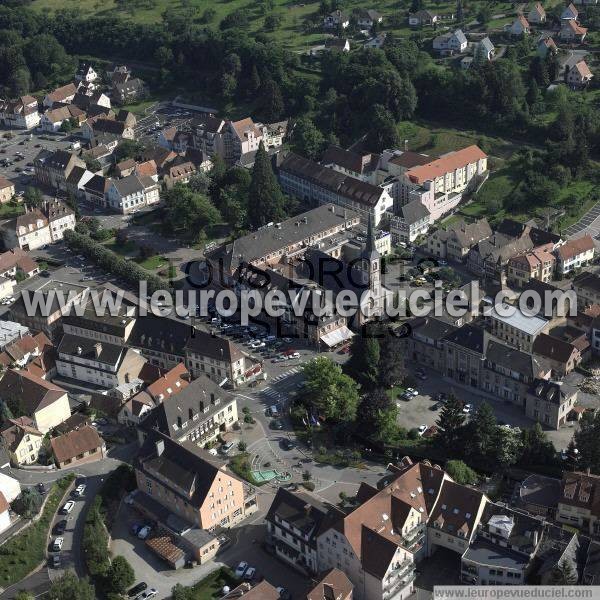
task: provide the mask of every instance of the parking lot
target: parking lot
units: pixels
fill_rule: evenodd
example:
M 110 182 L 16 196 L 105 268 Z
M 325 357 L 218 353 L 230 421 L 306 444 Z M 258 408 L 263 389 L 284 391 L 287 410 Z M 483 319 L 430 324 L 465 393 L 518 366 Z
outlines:
M 30 174 L 24 174 L 23 170 L 32 168 L 34 159 L 43 148 L 53 151 L 58 149 L 69 150 L 71 143 L 70 138 L 64 134 L 40 134 L 18 130 L 11 130 L 12 139 L 7 139 L 3 136 L 10 132 L 0 130 L 0 174 L 14 182 L 17 191 L 21 191 L 34 182 L 34 177 Z M 1 164 L 3 158 L 13 163 L 8 166 Z M 23 156 L 22 160 L 16 160 L 18 152 Z

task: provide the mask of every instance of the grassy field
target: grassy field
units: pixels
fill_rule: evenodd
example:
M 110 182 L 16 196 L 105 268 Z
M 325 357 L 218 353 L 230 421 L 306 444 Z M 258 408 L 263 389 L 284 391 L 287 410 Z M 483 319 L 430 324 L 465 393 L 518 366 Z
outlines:
M 137 263 L 143 268 L 147 270 L 152 271 L 165 267 L 167 263 L 167 259 L 165 257 L 156 255 L 142 260 L 136 260 Z
M 48 542 L 48 534 L 55 513 L 72 478 L 67 477 L 58 481 L 52 488 L 41 516 L 37 521 L 2 546 L 0 554 L 0 586 L 5 588 L 23 579 L 45 559 L 45 552 Z
M 128 241 L 124 243 L 118 244 L 115 237 L 104 243 L 104 246 L 110 250 L 121 256 L 128 257 L 134 256 L 138 250 L 138 246 L 132 241 Z
M 4 219 L 8 219 L 13 218 L 22 214 L 25 212 L 25 206 L 21 203 L 16 203 L 11 201 L 7 203 L 0 206 L 0 218 Z
M 193 600 L 212 600 L 218 597 L 222 594 L 222 588 L 226 585 L 232 589 L 238 585 L 238 581 L 231 570 L 226 567 L 221 567 L 196 584 L 191 588 Z

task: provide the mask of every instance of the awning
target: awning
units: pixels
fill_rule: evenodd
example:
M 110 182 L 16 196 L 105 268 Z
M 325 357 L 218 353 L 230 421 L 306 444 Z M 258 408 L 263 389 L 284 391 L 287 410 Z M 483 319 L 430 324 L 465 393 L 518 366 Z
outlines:
M 349 327 L 343 326 L 339 328 L 320 337 L 320 339 L 329 347 L 333 347 L 346 341 L 353 337 L 354 333 L 347 328 Z

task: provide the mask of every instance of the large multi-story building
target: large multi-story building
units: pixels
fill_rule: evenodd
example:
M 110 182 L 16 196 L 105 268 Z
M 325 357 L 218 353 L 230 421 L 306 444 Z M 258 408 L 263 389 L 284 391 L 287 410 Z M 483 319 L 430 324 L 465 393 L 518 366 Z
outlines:
M 57 150 L 53 152 L 46 150 L 41 150 L 33 161 L 36 179 L 42 185 L 58 190 L 67 191 L 67 181 L 72 171 L 76 166 L 85 169 L 86 165 L 84 161 L 75 155 L 64 150 Z
M 11 99 L 4 100 L 0 99 L 0 123 L 9 128 L 27 129 L 28 130 L 38 126 L 40 122 L 40 115 L 38 109 L 38 101 L 33 96 L 27 95 L 16 99 L 10 100 Z
M 182 443 L 187 440 L 201 446 L 211 443 L 221 434 L 231 429 L 238 420 L 238 415 L 236 399 L 228 392 L 220 387 L 206 376 L 200 376 L 171 396 L 163 400 L 142 422 L 139 428 L 140 436 L 142 441 L 150 430 L 158 431 L 172 439 Z
M 150 431 L 141 447 L 135 466 L 138 492 L 148 496 L 181 519 L 202 529 L 213 531 L 218 528 L 229 528 L 238 524 L 257 509 L 256 497 L 243 482 L 228 471 L 218 467 L 210 461 L 210 456 L 192 443 L 188 442 L 181 444 L 155 431 Z
M 587 472 L 565 472 L 562 477 L 561 490 L 556 513 L 556 520 L 560 523 L 564 523 L 581 529 L 584 533 L 594 536 L 600 535 L 600 476 L 591 474 Z

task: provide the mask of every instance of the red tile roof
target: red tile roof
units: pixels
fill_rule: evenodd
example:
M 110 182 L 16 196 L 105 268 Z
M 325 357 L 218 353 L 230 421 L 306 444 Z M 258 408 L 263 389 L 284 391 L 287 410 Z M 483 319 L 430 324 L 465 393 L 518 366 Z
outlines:
M 147 391 L 150 396 L 156 400 L 162 401 L 178 393 L 189 385 L 190 375 L 183 363 L 180 363 L 153 383 L 147 387 Z
M 427 164 L 414 167 L 409 170 L 406 174 L 410 179 L 416 183 L 420 183 L 437 178 L 470 164 L 475 163 L 488 157 L 477 145 L 472 145 L 463 149 L 446 154 Z
M 595 248 L 594 242 L 591 236 L 588 234 L 580 238 L 568 241 L 557 249 L 558 254 L 560 259 L 564 261 L 572 259 L 580 254 L 587 252 Z
M 85 426 L 81 428 L 51 439 L 50 441 L 55 458 L 58 463 L 64 463 L 66 460 L 75 458 L 79 455 L 100 448 L 104 443 L 94 427 L 89 426 Z

